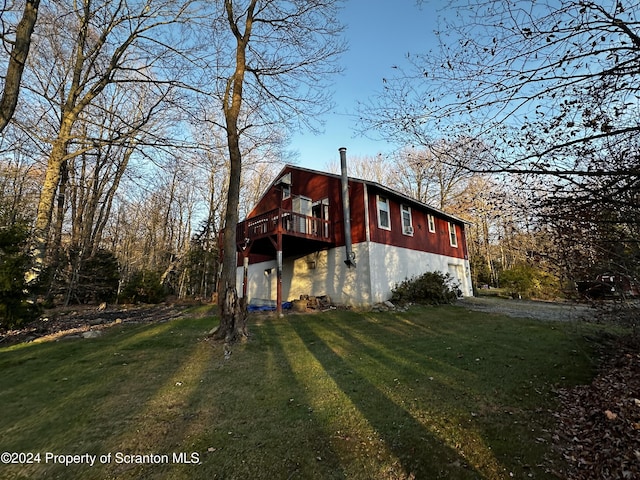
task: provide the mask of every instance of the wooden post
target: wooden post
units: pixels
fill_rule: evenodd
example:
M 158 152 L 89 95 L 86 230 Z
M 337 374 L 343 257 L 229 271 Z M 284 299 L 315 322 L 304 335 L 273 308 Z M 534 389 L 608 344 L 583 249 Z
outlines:
M 282 240 L 282 235 L 278 234 L 277 260 L 277 275 L 276 298 L 276 311 L 279 316 L 282 315 L 282 273 L 283 263 Z
M 248 278 L 249 258 L 248 253 L 243 256 L 243 282 L 242 289 L 243 297 L 246 303 L 248 299 L 247 298 L 247 288 Z
M 282 216 L 279 214 L 278 224 L 276 228 L 276 239 L 275 241 L 271 235 L 269 238 L 276 251 L 276 264 L 277 262 L 276 271 L 276 311 L 279 316 L 282 315 L 282 280 L 283 258 L 282 225 Z

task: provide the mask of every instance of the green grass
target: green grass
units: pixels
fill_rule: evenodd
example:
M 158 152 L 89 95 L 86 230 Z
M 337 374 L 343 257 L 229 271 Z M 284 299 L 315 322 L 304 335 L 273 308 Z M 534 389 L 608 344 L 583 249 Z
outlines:
M 211 318 L 185 318 L 157 325 L 112 327 L 101 338 L 25 344 L 0 349 L 0 451 L 40 453 L 40 464 L 0 465 L 0 478 L 166 479 L 435 479 L 548 478 L 542 463 L 551 452 L 552 409 L 556 407 L 552 387 L 589 381 L 593 372 L 591 353 L 582 336 L 587 326 L 522 320 L 467 311 L 457 307 L 415 308 L 405 313 L 330 312 L 316 315 L 288 315 L 283 318 L 251 317 L 252 338 L 225 361 L 221 345 L 204 340 L 215 321 Z M 96 466 L 53 464 L 46 454 L 97 454 Z M 135 455 L 158 454 L 158 463 L 117 463 L 116 453 Z M 198 464 L 173 463 L 173 452 L 200 459 Z M 99 455 L 110 455 L 109 463 L 99 464 Z

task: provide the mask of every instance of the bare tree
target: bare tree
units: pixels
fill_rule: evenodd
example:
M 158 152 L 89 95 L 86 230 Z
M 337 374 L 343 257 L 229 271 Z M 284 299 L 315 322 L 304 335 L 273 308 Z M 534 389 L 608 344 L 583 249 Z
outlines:
M 4 79 L 4 83 L 0 100 L 0 133 L 4 130 L 14 113 L 17 105 L 22 77 L 31 45 L 31 39 L 37 19 L 40 0 L 26 0 L 21 18 L 16 27 L 7 29 L 3 20 L 1 38 L 4 44 L 11 46 Z
M 440 139 L 481 139 L 488 148 L 484 154 L 492 160 L 471 170 L 483 172 L 528 175 L 531 180 L 530 201 L 538 203 L 547 216 L 567 217 L 567 208 L 553 210 L 551 206 L 572 204 L 575 212 L 593 209 L 599 213 L 609 212 L 598 221 L 627 223 L 623 231 L 630 232 L 630 224 L 638 221 L 637 196 L 640 191 L 639 176 L 638 138 L 640 114 L 637 109 L 637 77 L 640 72 L 640 1 L 599 2 L 584 0 L 550 2 L 476 0 L 451 2 L 437 34 L 440 47 L 428 53 L 408 56 L 412 67 L 387 80 L 381 95 L 363 107 L 368 127 L 378 129 L 382 136 L 412 145 L 432 146 Z M 611 213 L 623 209 L 628 215 L 611 217 Z M 419 1 L 425 9 L 429 3 Z
M 338 0 L 316 0 L 305 2 L 265 0 L 250 0 L 242 1 L 226 0 L 219 4 L 225 8 L 218 13 L 215 31 L 219 33 L 224 30 L 230 33 L 229 40 L 222 39 L 216 58 L 218 77 L 221 82 L 220 97 L 224 119 L 219 125 L 226 134 L 229 159 L 229 177 L 223 243 L 224 254 L 220 281 L 221 303 L 221 321 L 215 337 L 231 341 L 247 336 L 242 308 L 237 300 L 236 281 L 237 247 L 236 238 L 242 169 L 242 141 L 257 130 L 268 131 L 286 125 L 291 128 L 298 124 L 313 124 L 312 117 L 330 106 L 327 97 L 327 78 L 338 70 L 334 62 L 344 47 L 338 36 L 341 30 L 337 17 Z
M 97 147 L 93 149 L 84 149 L 79 155 L 69 159 L 64 165 L 68 182 L 61 182 L 59 186 L 59 198 L 67 183 L 69 209 L 64 204 L 65 198 L 61 199 L 57 214 L 61 218 L 70 210 L 71 231 L 69 236 L 67 248 L 71 263 L 63 267 L 70 269 L 66 286 L 66 304 L 72 298 L 79 277 L 85 263 L 96 256 L 101 249 L 104 230 L 112 211 L 115 198 L 132 157 L 135 157 L 138 146 L 149 138 L 142 130 L 149 127 L 149 117 L 142 115 L 147 109 L 144 89 L 131 87 L 127 89 L 115 89 L 112 96 L 103 98 L 96 103 L 102 108 L 90 108 L 92 120 L 90 124 L 83 122 L 84 138 L 92 138 Z M 62 234 L 62 219 L 54 227 L 54 243 L 48 250 L 57 250 Z M 128 118 L 125 125 L 123 118 Z
M 590 175 L 584 164 L 574 163 L 578 147 L 582 154 L 593 152 L 605 140 L 625 141 L 639 131 L 635 106 L 636 87 L 633 80 L 640 70 L 639 1 L 611 2 L 608 6 L 597 2 L 578 0 L 542 3 L 519 0 L 478 0 L 469 2 L 451 2 L 446 12 L 456 11 L 456 15 L 447 15 L 439 32 L 440 49 L 409 57 L 414 68 L 386 81 L 382 95 L 365 108 L 368 124 L 376 126 L 383 136 L 412 144 L 427 145 L 447 130 L 448 139 L 457 134 L 473 138 L 482 136 L 501 141 L 491 146 L 507 162 L 494 165 L 494 170 L 565 175 L 574 173 Z M 562 160 L 569 153 L 572 161 Z
M 34 231 L 32 250 L 33 267 L 29 275 L 31 281 L 38 278 L 43 265 L 56 193 L 63 177 L 65 164 L 69 159 L 89 149 L 95 149 L 94 139 L 83 138 L 77 127 L 80 120 L 90 121 L 89 107 L 112 86 L 118 84 L 145 84 L 153 86 L 158 99 L 165 97 L 176 82 L 168 74 L 171 60 L 178 54 L 168 41 L 163 42 L 171 33 L 168 27 L 177 25 L 185 19 L 189 2 L 145 2 L 141 1 L 95 2 L 85 0 L 81 2 L 57 2 L 48 6 L 46 21 L 49 29 L 45 30 L 45 17 L 41 15 L 43 33 L 38 39 L 41 54 L 51 54 L 50 58 L 41 57 L 35 61 L 40 76 L 39 91 L 33 92 L 44 96 L 50 103 L 49 111 L 44 110 L 39 114 L 52 120 L 51 114 L 58 118 L 50 123 L 55 129 L 48 157 L 45 177 L 41 191 Z M 142 117 L 150 115 L 158 105 L 157 101 Z M 49 73 L 47 78 L 42 74 Z
M 7 142 L 8 135 L 4 135 L 0 141 L 2 147 L 0 155 L 0 208 L 6 209 L 3 218 L 13 224 L 18 218 L 25 219 L 30 223 L 35 216 L 36 205 L 39 189 L 42 179 L 41 172 L 25 153 L 22 138 L 13 138 Z M 4 145 L 5 141 L 10 144 L 6 153 L 4 151 Z
M 473 174 L 472 170 L 478 168 L 482 161 L 481 150 L 485 148 L 479 143 L 466 140 L 462 143 L 453 143 L 442 140 L 425 147 L 419 148 L 404 148 L 397 152 L 394 159 L 393 171 L 395 179 L 401 190 L 416 199 L 443 209 L 455 202 L 456 197 L 460 195 Z
M 349 161 L 349 175 L 356 178 L 375 182 L 386 185 L 393 185 L 395 180 L 392 174 L 394 163 L 392 159 L 381 154 L 374 156 L 350 156 Z M 327 164 L 327 170 L 335 174 L 340 174 L 340 162 L 337 160 Z

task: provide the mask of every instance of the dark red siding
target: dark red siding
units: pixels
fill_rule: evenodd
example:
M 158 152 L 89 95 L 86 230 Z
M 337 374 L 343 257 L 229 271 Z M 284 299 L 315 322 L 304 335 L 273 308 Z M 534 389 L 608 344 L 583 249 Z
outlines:
M 414 204 L 399 197 L 394 197 L 387 192 L 373 187 L 368 188 L 371 241 L 381 243 L 458 258 L 467 258 L 463 224 L 455 223 L 458 247 L 451 247 L 448 225 L 449 220 L 438 216 L 438 212 L 426 210 L 418 204 Z M 378 212 L 377 201 L 378 195 L 389 199 L 391 230 L 380 228 L 378 224 Z M 411 207 L 413 235 L 407 235 L 403 233 L 401 208 L 402 204 Z M 435 222 L 435 232 L 430 232 L 428 226 L 428 214 L 433 214 Z
M 328 198 L 329 208 L 329 218 L 336 246 L 344 245 L 344 225 L 342 212 L 341 181 L 340 177 L 323 175 L 316 172 L 296 169 L 288 167 L 281 174 L 291 173 L 291 197 L 298 196 L 309 197 L 314 203 Z M 364 217 L 364 184 L 360 182 L 349 181 L 349 187 L 350 209 L 351 213 L 352 241 L 357 243 L 366 241 L 366 229 Z M 283 200 L 281 187 L 277 186 L 269 189 L 262 198 L 258 204 L 248 216 L 250 218 L 270 211 L 277 208 L 292 209 L 292 198 Z
M 349 180 L 349 186 L 352 238 L 353 243 L 366 242 L 365 198 L 368 198 L 370 241 L 459 258 L 467 258 L 466 243 L 464 232 L 464 224 L 458 221 L 454 222 L 458 241 L 458 247 L 451 247 L 448 226 L 449 219 L 434 211 L 430 211 L 421 204 L 412 202 L 370 183 L 365 184 L 361 181 Z M 291 198 L 282 199 L 282 190 L 280 186 L 271 187 L 264 195 L 258 204 L 248 216 L 250 218 L 280 208 L 291 210 L 293 196 L 304 196 L 310 198 L 313 203 L 328 198 L 329 214 L 335 247 L 344 245 L 344 227 L 342 211 L 341 180 L 339 176 L 293 167 L 286 167 L 280 175 L 291 173 Z M 381 195 L 389 199 L 390 207 L 391 231 L 378 227 L 377 195 Z M 403 234 L 401 208 L 403 204 L 410 206 L 412 214 L 413 236 Z M 436 231 L 429 232 L 427 214 L 434 214 Z

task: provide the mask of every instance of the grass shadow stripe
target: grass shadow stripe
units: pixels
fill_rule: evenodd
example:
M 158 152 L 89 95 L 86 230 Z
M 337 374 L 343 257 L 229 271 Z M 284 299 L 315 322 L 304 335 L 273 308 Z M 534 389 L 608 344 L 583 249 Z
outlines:
M 351 370 L 351 365 L 338 355 L 311 327 L 309 323 L 300 321 L 292 324 L 300 336 L 307 341 L 309 350 L 332 378 L 338 387 L 342 390 L 380 436 L 380 439 L 398 461 L 393 473 L 401 478 L 410 478 L 413 474 L 415 478 L 477 478 L 484 474 L 467 464 L 469 460 L 432 433 L 405 408 L 399 405 L 385 394 L 380 385 L 374 384 L 367 378 Z M 352 371 L 352 376 L 345 376 L 338 372 Z M 352 389 L 355 382 L 358 386 L 357 390 Z

